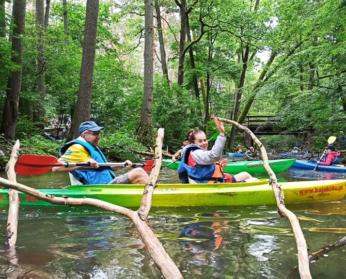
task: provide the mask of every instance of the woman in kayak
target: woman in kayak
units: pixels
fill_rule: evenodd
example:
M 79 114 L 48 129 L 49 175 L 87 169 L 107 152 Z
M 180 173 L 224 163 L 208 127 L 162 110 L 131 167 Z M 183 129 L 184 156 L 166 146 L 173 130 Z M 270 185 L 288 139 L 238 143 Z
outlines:
M 195 130 L 189 134 L 189 144 L 183 149 L 181 162 L 178 169 L 179 177 L 182 183 L 192 183 L 225 182 L 239 182 L 253 180 L 253 178 L 248 172 L 242 172 L 236 175 L 232 176 L 223 173 L 223 168 L 227 165 L 227 160 L 222 158 L 223 151 L 226 141 L 223 122 L 216 118 L 214 118 L 214 122 L 217 128 L 220 133 L 217 138 L 214 145 L 211 150 L 208 150 L 208 141 L 205 132 L 201 130 Z
M 324 166 L 328 166 L 333 164 L 337 159 L 340 155 L 340 152 L 335 151 L 335 147 L 331 144 L 329 144 L 327 148 L 327 152 L 326 157 L 324 161 L 318 161 L 318 164 Z

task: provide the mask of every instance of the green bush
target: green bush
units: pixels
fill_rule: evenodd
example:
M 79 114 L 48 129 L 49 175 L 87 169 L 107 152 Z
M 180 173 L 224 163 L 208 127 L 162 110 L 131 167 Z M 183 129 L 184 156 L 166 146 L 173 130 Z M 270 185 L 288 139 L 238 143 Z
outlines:
M 115 133 L 109 134 L 105 134 L 102 138 L 100 143 L 100 147 L 107 157 L 108 161 L 123 161 L 128 159 L 134 162 L 140 160 L 142 156 L 134 151 L 142 152 L 146 151 L 146 148 L 138 142 L 134 134 L 129 133 L 128 131 L 123 131 L 119 130 Z
M 33 135 L 37 135 L 40 132 L 38 128 L 34 126 L 34 124 L 32 120 L 25 116 L 21 116 L 17 118 L 16 132 L 16 136 L 17 138 L 21 138 L 32 137 Z

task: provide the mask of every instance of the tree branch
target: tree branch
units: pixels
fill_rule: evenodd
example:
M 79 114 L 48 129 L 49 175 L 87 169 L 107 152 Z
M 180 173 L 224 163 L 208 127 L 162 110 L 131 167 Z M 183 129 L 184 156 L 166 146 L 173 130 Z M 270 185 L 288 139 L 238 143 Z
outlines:
M 156 140 L 155 153 L 155 164 L 153 170 L 152 170 L 150 175 L 149 182 L 145 187 L 141 203 L 141 205 L 138 211 L 137 211 L 140 218 L 140 219 L 144 221 L 147 220 L 147 217 L 151 208 L 153 192 L 156 186 L 156 182 L 160 173 L 160 171 L 162 163 L 162 144 L 164 135 L 164 131 L 161 127 L 158 131 L 158 135 Z
M 15 248 L 17 237 L 18 222 L 19 208 L 19 198 L 17 190 L 9 190 L 9 205 L 6 232 L 5 246 L 10 250 Z M 17 140 L 12 150 L 10 158 L 6 167 L 7 176 L 10 182 L 16 182 L 15 164 L 18 158 L 19 151 L 20 145 L 19 140 Z
M 298 262 L 300 277 L 303 278 L 311 278 L 309 266 L 309 261 L 306 241 L 298 220 L 294 213 L 287 209 L 284 203 L 284 194 L 278 182 L 275 174 L 269 165 L 268 156 L 265 148 L 263 145 L 250 129 L 245 126 L 241 125 L 235 121 L 222 118 L 218 118 L 225 123 L 231 124 L 244 131 L 251 136 L 253 140 L 260 149 L 264 167 L 269 175 L 271 180 L 270 184 L 273 190 L 280 215 L 286 216 L 289 220 L 295 237 L 298 253 Z

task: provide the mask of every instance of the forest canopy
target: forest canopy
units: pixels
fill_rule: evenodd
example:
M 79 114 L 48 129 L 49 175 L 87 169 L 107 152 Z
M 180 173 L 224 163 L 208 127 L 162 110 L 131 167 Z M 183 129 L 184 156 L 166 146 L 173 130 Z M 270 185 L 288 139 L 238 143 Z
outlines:
M 126 157 L 134 150 L 143 150 L 151 143 L 140 136 L 144 116 L 151 130 L 160 127 L 165 128 L 165 146 L 173 151 L 179 148 L 188 129 L 195 127 L 207 129 L 211 136 L 214 130 L 209 124 L 210 116 L 214 115 L 243 122 L 247 116 L 266 115 L 275 116 L 279 119 L 278 128 L 285 133 L 296 132 L 296 136 L 287 142 L 285 135 L 265 140 L 268 144 L 278 142 L 288 149 L 294 142 L 301 142 L 305 148 L 320 148 L 330 135 L 345 131 L 346 91 L 346 4 L 345 0 L 303 1 L 230 0 L 224 1 L 212 0 L 99 1 L 79 1 L 75 0 L 53 1 L 1 1 L 0 6 L 0 104 L 3 139 L 27 139 L 35 136 L 36 144 L 46 128 L 56 128 L 57 134 L 62 130 L 61 141 L 70 136 L 68 131 L 74 118 L 82 119 L 89 117 L 106 127 L 103 145 L 115 154 L 124 151 L 117 157 Z M 91 78 L 92 86 L 86 87 L 90 92 L 90 113 L 85 106 L 88 116 L 78 117 L 81 113 L 77 108 L 78 99 L 84 94 L 82 82 Z M 96 33 L 93 66 L 85 69 L 88 32 L 94 28 Z M 153 80 L 152 86 L 145 81 L 151 73 L 145 60 L 145 43 L 152 39 Z M 227 130 L 230 150 L 243 138 L 235 131 Z M 151 16 L 145 6 L 148 1 L 153 11 L 152 26 L 148 25 L 145 17 Z M 83 77 L 83 70 L 88 78 Z

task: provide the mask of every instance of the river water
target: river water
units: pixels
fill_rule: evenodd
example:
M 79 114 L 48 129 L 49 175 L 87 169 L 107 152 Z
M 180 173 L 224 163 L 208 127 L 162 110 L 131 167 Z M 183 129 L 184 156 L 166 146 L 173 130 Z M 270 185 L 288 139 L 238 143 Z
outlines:
M 299 278 L 295 268 L 297 264 L 296 246 L 289 222 L 284 218 L 279 217 L 274 206 L 249 206 L 247 207 L 201 208 L 184 208 L 156 209 L 151 211 L 149 223 L 169 254 L 173 259 L 185 278 Z M 128 219 L 117 214 L 95 210 L 75 209 L 70 208 L 65 210 L 51 209 L 21 209 L 17 245 L 16 255 L 9 256 L 2 245 L 0 249 L 0 278 L 161 278 L 161 275 L 144 249 L 136 231 Z M 346 213 L 346 201 L 288 206 L 299 217 L 310 251 L 312 252 L 343 237 L 346 233 L 345 217 Z M 332 252 L 310 266 L 313 278 L 344 278 L 346 271 L 346 248 L 341 248 Z M 38 188 L 55 188 L 69 184 L 65 173 L 53 173 L 47 175 L 32 177 L 18 177 L 19 182 Z M 285 181 L 345 178 L 340 174 L 326 173 L 292 170 L 283 174 L 279 178 Z M 177 180 L 176 174 L 169 170 L 162 170 L 161 182 Z M 4 234 L 6 228 L 7 210 L 1 208 L 0 229 Z

